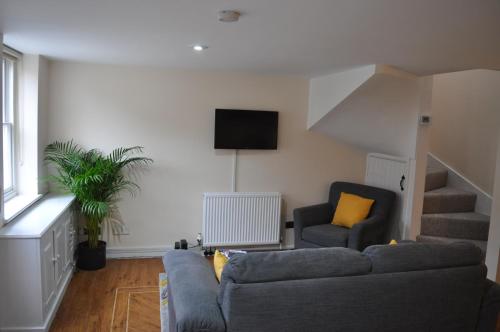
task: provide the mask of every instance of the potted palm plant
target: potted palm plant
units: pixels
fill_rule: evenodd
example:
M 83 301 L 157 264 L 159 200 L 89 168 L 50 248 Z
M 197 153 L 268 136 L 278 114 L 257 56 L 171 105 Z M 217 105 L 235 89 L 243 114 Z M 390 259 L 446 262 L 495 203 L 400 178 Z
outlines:
M 45 148 L 45 161 L 55 166 L 55 174 L 49 176 L 49 180 L 53 181 L 61 188 L 75 195 L 77 206 L 85 222 L 84 228 L 88 237 L 87 241 L 79 243 L 77 266 L 82 269 L 89 270 L 95 270 L 104 267 L 106 262 L 106 242 L 100 240 L 103 223 L 107 223 L 113 229 L 121 227 L 122 223 L 117 212 L 117 203 L 123 191 L 127 191 L 132 195 L 139 189 L 138 185 L 130 179 L 130 170 L 152 163 L 152 159 L 135 155 L 142 152 L 142 147 L 137 146 L 125 148 L 117 148 L 107 155 L 96 149 L 86 150 L 72 141 L 62 142 L 56 141 Z

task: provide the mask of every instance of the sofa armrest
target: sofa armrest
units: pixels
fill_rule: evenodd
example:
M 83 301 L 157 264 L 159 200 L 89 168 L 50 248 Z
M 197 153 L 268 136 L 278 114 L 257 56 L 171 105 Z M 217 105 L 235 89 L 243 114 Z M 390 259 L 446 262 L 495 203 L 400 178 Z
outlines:
M 500 285 L 492 281 L 487 279 L 485 285 L 483 297 L 480 310 L 478 324 L 476 332 L 495 332 L 496 330 L 497 322 L 500 317 Z
M 219 285 L 215 277 L 214 271 L 209 261 L 199 254 L 185 250 L 173 250 L 166 253 L 163 259 L 164 265 L 168 276 L 169 288 L 169 307 L 169 311 L 172 311 L 175 321 L 170 324 L 170 332 L 225 332 L 225 323 L 221 313 L 220 308 L 217 302 L 217 296 L 219 289 Z
M 372 216 L 354 225 L 349 233 L 348 246 L 349 248 L 361 251 L 365 249 L 368 245 L 380 244 L 380 236 L 383 235 L 385 226 L 382 219 L 378 216 Z
M 293 213 L 294 217 L 294 227 L 295 237 L 296 241 L 301 238 L 302 229 L 309 226 L 324 224 L 331 222 L 331 220 L 333 213 L 333 206 L 329 203 L 324 203 L 315 205 L 298 208 L 294 209 Z

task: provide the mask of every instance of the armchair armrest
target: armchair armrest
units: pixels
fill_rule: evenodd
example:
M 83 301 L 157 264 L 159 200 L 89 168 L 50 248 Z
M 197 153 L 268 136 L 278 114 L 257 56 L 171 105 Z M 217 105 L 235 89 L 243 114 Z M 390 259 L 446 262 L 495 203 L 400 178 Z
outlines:
M 170 320 L 175 320 L 169 322 L 170 332 L 225 332 L 225 322 L 222 316 L 217 300 L 217 296 L 219 289 L 219 285 L 217 281 L 212 267 L 208 260 L 203 257 L 199 254 L 185 250 L 171 250 L 164 256 L 163 261 L 168 277 L 168 288 L 169 292 L 168 296 L 169 304 Z
M 321 204 L 303 207 L 294 209 L 293 213 L 294 217 L 294 225 L 295 241 L 297 244 L 301 237 L 303 228 L 310 226 L 324 224 L 331 222 L 331 220 L 333 213 L 333 207 L 329 202 Z
M 479 332 L 495 332 L 496 330 L 497 322 L 500 318 L 500 285 L 490 280 L 486 279 L 485 284 L 484 292 L 479 315 L 479 319 L 476 331 Z
M 378 244 L 382 240 L 381 237 L 384 234 L 385 226 L 382 219 L 378 216 L 374 215 L 354 225 L 351 230 L 349 234 L 348 243 L 349 248 L 361 251 L 365 249 L 368 245 Z

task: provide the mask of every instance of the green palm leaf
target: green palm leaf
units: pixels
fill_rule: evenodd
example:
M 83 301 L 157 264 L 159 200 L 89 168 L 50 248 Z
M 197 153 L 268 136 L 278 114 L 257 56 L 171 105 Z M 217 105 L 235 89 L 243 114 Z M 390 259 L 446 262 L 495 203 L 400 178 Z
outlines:
M 149 158 L 135 155 L 144 151 L 141 146 L 114 149 L 109 155 L 103 155 L 98 149 L 85 150 L 71 140 L 66 142 L 57 141 L 48 145 L 45 150 L 45 162 L 55 167 L 55 172 L 47 178 L 59 187 L 74 194 L 81 212 L 87 219 L 87 229 L 89 237 L 89 247 L 97 247 L 102 222 L 108 222 L 112 228 L 121 227 L 121 222 L 116 205 L 122 192 L 127 192 L 133 196 L 140 187 L 128 177 L 128 171 L 151 164 L 153 160 Z

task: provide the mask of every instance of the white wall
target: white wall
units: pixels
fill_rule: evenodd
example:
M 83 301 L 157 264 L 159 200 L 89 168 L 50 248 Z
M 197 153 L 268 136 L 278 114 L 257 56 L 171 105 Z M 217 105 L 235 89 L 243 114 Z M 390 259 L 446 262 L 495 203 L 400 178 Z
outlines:
M 38 106 L 38 110 L 37 114 L 38 122 L 37 134 L 38 146 L 37 156 L 38 172 L 38 193 L 45 193 L 48 189 L 48 184 L 45 180 L 47 173 L 47 168 L 44 162 L 44 148 L 49 142 L 48 123 L 49 101 L 49 73 L 48 71 L 49 61 L 41 55 L 39 59 Z
M 331 105 L 330 111 L 311 127 L 311 130 L 323 133 L 333 138 L 347 142 L 371 152 L 377 152 L 402 157 L 415 157 L 415 150 L 418 122 L 418 116 L 420 112 L 419 95 L 419 80 L 415 77 L 407 77 L 400 75 L 394 75 L 392 72 L 388 74 L 380 73 L 368 77 L 366 81 L 355 89 L 340 103 Z M 320 100 L 313 103 L 319 104 Z
M 3 192 L 3 161 L 2 163 L 3 158 L 0 158 L 0 192 Z M 4 222 L 4 212 L 3 199 L 0 199 L 0 227 L 2 227 Z M 3 155 L 3 135 L 0 135 L 0 155 Z M 3 34 L 0 29 L 0 45 L 3 45 Z M 0 104 L 2 108 L 3 106 L 3 102 L 2 98 L 3 98 L 2 93 L 0 93 Z M 3 66 L 0 66 L 0 77 L 3 77 Z M 0 80 L 0 91 L 3 91 L 3 83 L 1 79 Z
M 413 188 L 411 188 L 412 196 L 410 196 L 412 209 L 410 212 L 411 214 L 410 235 L 410 239 L 415 240 L 420 233 L 421 227 L 421 221 L 423 206 L 427 165 L 427 156 L 429 149 L 430 131 L 430 127 L 426 125 L 418 125 L 415 144 L 415 157 L 412 168 L 414 180 L 412 184 Z M 433 76 L 426 76 L 419 78 L 419 90 L 420 92 L 419 101 L 420 114 L 432 115 L 432 111 L 431 107 L 433 86 Z
M 310 92 L 308 118 L 308 128 L 310 128 L 319 121 L 354 91 L 376 73 L 376 65 L 369 65 L 350 70 L 314 78 L 310 80 L 309 94 Z
M 473 183 L 485 193 L 493 196 L 492 203 L 489 234 L 486 256 L 486 264 L 488 268 L 488 278 L 495 280 L 498 262 L 500 243 L 500 114 L 500 100 L 498 94 L 500 83 L 500 72 L 489 70 L 471 70 L 466 71 L 435 75 L 432 103 L 433 122 L 431 127 L 430 140 L 430 151 L 437 157 Z M 482 207 L 480 212 L 489 214 L 489 210 L 484 212 Z
M 493 203 L 490 221 L 490 225 L 486 257 L 486 264 L 488 268 L 488 277 L 492 280 L 499 280 L 498 271 L 498 265 L 500 245 L 500 133 L 497 133 L 497 143 L 496 169 L 495 173 Z
M 44 180 L 45 172 L 46 167 L 43 162 L 43 148 L 46 144 L 47 140 L 47 119 L 48 97 L 48 60 L 39 55 L 29 54 L 24 54 L 19 64 L 19 74 L 20 78 L 19 93 L 19 111 L 16 119 L 17 127 L 17 135 L 16 137 L 18 148 L 16 152 L 19 164 L 19 172 L 16 174 L 17 178 L 17 189 L 19 194 L 30 196 L 45 192 L 47 186 Z
M 49 140 L 72 139 L 86 147 L 97 147 L 107 152 L 117 146 L 144 145 L 146 155 L 156 160 L 149 171 L 138 180 L 142 190 L 134 200 L 126 196 L 120 206 L 121 212 L 130 230 L 130 235 L 121 237 L 121 242 L 111 242 L 112 247 L 142 247 L 170 245 L 181 238 L 192 240 L 201 229 L 202 209 L 202 193 L 209 191 L 230 191 L 231 185 L 232 151 L 213 150 L 214 108 L 233 108 L 275 110 L 280 112 L 279 135 L 279 149 L 275 151 L 240 151 L 237 176 L 238 191 L 278 191 L 283 193 L 286 207 L 286 219 L 291 220 L 294 207 L 326 201 L 329 183 L 336 180 L 362 182 L 365 166 L 365 153 L 315 133 L 306 130 L 308 103 L 308 81 L 302 78 L 216 72 L 170 71 L 161 69 L 53 62 L 49 65 L 50 86 L 49 111 Z
M 38 144 L 37 140 L 38 114 L 39 59 L 39 55 L 24 54 L 18 66 L 19 70 L 19 111 L 16 118 L 17 161 L 19 165 L 18 171 L 16 175 L 17 192 L 22 195 L 35 195 L 38 187 L 37 170 L 37 148 Z
M 320 132 L 337 140 L 343 141 L 372 153 L 375 152 L 405 158 L 411 167 L 407 180 L 407 189 L 404 196 L 400 200 L 401 208 L 396 209 L 400 215 L 394 215 L 395 220 L 406 225 L 405 238 L 415 239 L 420 230 L 420 219 L 422 208 L 426 162 L 426 156 L 428 149 L 428 129 L 419 125 L 419 115 L 430 112 L 430 103 L 432 91 L 432 77 L 419 77 L 386 65 L 373 65 L 349 71 L 311 80 L 310 89 L 309 118 L 318 119 L 311 127 L 312 131 Z M 328 92 L 336 97 L 329 97 Z
M 467 71 L 436 75 L 434 77 L 434 87 L 432 103 L 433 115 L 430 144 L 430 151 L 440 159 L 472 182 L 488 194 L 492 195 L 494 182 L 497 146 L 496 135 L 500 130 L 500 100 L 499 96 L 500 78 L 500 72 L 489 70 L 471 70 Z

